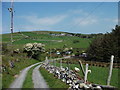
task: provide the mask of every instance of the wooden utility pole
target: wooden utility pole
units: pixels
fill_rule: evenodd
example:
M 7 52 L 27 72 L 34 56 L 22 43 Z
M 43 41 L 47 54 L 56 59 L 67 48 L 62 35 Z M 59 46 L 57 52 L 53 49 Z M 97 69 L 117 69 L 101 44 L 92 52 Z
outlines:
M 107 82 L 107 85 L 110 85 L 110 82 L 112 74 L 113 65 L 114 55 L 111 55 L 111 59 L 110 64 L 109 74 Z
M 14 10 L 13 4 L 13 0 L 11 0 L 11 7 L 9 8 L 8 9 L 10 13 L 10 17 L 11 19 L 10 23 L 11 23 L 10 29 L 11 33 L 11 45 L 13 41 L 13 35 L 12 37 L 14 27 L 13 29 L 13 22 Z

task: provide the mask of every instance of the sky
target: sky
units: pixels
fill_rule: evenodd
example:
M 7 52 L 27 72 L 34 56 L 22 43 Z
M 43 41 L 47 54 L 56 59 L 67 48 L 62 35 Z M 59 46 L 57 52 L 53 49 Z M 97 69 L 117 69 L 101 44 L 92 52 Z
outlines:
M 25 31 L 61 31 L 75 33 L 81 33 L 85 34 L 96 33 L 102 33 L 111 32 L 112 28 L 114 28 L 118 23 L 118 2 L 14 2 L 14 32 Z M 2 33 L 10 33 L 10 13 L 7 8 L 11 7 L 10 6 L 10 2 L 2 2 Z

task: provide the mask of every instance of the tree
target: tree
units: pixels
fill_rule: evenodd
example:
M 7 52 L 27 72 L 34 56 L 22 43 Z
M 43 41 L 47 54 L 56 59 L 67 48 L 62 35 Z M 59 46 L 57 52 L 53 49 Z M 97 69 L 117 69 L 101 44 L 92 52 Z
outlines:
M 116 25 L 115 29 L 114 30 L 113 28 L 111 33 L 107 33 L 103 35 L 99 35 L 98 37 L 94 39 L 90 45 L 90 46 L 87 51 L 88 57 L 88 59 L 97 61 L 101 61 L 108 62 L 110 60 L 110 56 L 112 55 L 116 56 L 115 57 L 116 62 L 120 62 L 120 45 L 119 47 L 120 43 L 120 26 Z

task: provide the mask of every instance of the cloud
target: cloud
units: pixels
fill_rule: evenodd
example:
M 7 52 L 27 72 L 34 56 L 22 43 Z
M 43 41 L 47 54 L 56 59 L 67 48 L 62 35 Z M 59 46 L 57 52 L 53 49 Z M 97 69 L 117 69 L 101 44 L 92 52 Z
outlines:
M 118 19 L 116 18 L 104 18 L 103 21 L 109 22 L 118 23 Z
M 95 18 L 86 18 L 88 19 L 82 18 L 75 18 L 73 21 L 74 23 L 80 26 L 85 26 L 94 24 L 98 22 L 99 21 Z
M 73 10 L 70 10 L 66 13 L 70 16 L 75 15 L 86 17 L 84 16 L 88 16 L 89 13 L 84 11 L 83 9 L 71 9 Z
M 22 16 L 22 18 L 23 18 L 29 22 L 34 25 L 42 25 L 46 26 L 53 25 L 57 24 L 63 21 L 67 16 L 68 15 L 59 15 L 50 17 L 46 17 L 40 18 L 36 15 L 31 15 L 33 16 Z
M 113 19 L 113 22 L 118 23 L 119 20 L 117 19 Z
M 75 26 L 85 26 L 94 24 L 98 22 L 99 20 L 98 21 L 99 18 L 97 16 L 93 15 L 89 15 L 89 13 L 84 11 L 85 10 L 79 9 L 75 10 L 71 10 L 72 14 L 76 16 L 76 15 L 78 16 L 73 18 L 73 23 L 74 21 Z
M 75 26 L 81 26 L 79 25 L 85 26 L 91 24 L 93 24 L 97 22 L 97 20 L 93 18 L 90 18 L 93 16 L 91 16 L 86 19 L 83 17 L 85 17 L 89 14 L 88 13 L 81 9 L 70 9 L 72 10 L 68 10 L 66 13 L 58 15 L 53 16 L 41 17 L 37 15 L 33 14 L 26 16 L 20 16 L 21 18 L 28 22 L 28 25 L 24 26 L 25 30 L 26 29 L 30 28 L 28 29 L 36 28 L 46 28 L 47 26 L 47 29 L 56 28 L 55 26 L 62 25 L 59 27 L 65 26 L 63 24 L 74 26 L 75 23 Z M 62 24 L 60 23 L 63 22 Z M 31 26 L 29 25 L 32 25 L 32 27 Z M 72 21 L 72 25 L 71 23 Z M 60 29 L 62 28 L 58 28 Z

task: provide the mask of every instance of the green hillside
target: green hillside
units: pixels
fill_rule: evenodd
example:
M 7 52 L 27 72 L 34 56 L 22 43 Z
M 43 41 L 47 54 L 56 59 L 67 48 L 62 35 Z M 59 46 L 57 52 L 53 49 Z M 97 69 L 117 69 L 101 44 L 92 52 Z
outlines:
M 14 39 L 13 45 L 17 45 L 19 46 L 23 45 L 27 43 L 35 43 L 33 42 L 43 43 L 45 44 L 45 48 L 47 49 L 52 48 L 63 48 L 64 45 L 68 46 L 66 47 L 68 48 L 72 47 L 73 48 L 81 48 L 86 49 L 89 45 L 90 41 L 91 43 L 91 37 L 90 39 L 86 38 L 82 38 L 75 36 L 54 36 L 49 33 L 52 33 L 57 34 L 61 32 L 52 32 L 38 31 L 40 32 L 36 31 L 38 32 L 28 32 L 14 33 L 13 36 L 13 41 Z M 10 39 L 11 35 L 9 34 L 3 34 L 2 37 L 2 41 L 5 42 L 10 43 Z

